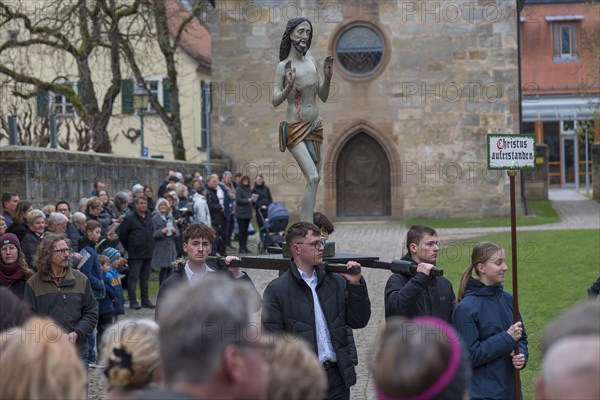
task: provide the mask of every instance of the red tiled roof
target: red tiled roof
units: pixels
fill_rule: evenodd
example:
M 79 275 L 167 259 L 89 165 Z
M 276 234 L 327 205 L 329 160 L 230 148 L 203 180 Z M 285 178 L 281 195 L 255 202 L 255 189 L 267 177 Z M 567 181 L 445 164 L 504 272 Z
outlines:
M 196 61 L 199 65 L 207 68 L 211 68 L 211 39 L 209 31 L 199 22 L 197 18 L 193 18 L 186 26 L 181 35 L 179 44 L 184 51 Z M 167 0 L 166 5 L 169 30 L 171 35 L 175 36 L 184 19 L 191 14 L 179 0 Z

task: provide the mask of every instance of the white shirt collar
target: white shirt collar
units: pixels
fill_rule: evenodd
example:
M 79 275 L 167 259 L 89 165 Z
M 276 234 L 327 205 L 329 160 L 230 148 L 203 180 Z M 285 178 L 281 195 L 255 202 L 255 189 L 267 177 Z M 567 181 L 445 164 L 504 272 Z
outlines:
M 196 279 L 200 279 L 204 277 L 207 273 L 211 273 L 215 270 L 211 268 L 206 264 L 203 266 L 205 267 L 203 272 L 196 273 L 192 271 L 188 264 L 188 261 L 186 261 L 185 270 L 186 275 L 188 279 L 189 280 Z

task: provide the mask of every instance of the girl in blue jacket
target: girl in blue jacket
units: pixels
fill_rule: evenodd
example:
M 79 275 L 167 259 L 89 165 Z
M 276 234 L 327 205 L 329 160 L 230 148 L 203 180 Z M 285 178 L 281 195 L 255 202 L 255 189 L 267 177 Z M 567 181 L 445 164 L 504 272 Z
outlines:
M 458 293 L 458 302 L 453 315 L 453 324 L 465 342 L 471 356 L 473 371 L 471 387 L 471 399 L 503 399 L 516 398 L 515 370 L 524 368 L 528 359 L 527 338 L 520 314 L 518 322 L 513 323 L 513 310 L 512 295 L 502 289 L 507 269 L 505 253 L 501 247 L 493 243 L 481 243 L 473 249 L 470 266 L 463 272 Z M 518 341 L 519 351 L 517 356 L 514 351 Z M 477 278 L 471 276 L 474 270 Z

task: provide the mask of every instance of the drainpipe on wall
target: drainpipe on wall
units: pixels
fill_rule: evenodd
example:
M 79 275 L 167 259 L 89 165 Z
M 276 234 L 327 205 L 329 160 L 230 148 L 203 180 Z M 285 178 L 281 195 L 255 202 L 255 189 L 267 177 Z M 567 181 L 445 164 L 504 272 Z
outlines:
M 202 80 L 201 83 L 202 115 L 202 141 L 207 153 L 205 165 L 207 178 L 211 173 L 211 117 L 212 109 L 211 82 Z
M 518 100 L 519 122 L 519 134 L 521 134 L 523 129 L 522 106 L 522 96 L 521 55 L 521 12 L 523 8 L 523 0 L 516 0 L 517 14 L 516 12 L 517 35 L 517 43 L 518 75 Z M 523 171 L 520 171 L 520 185 L 521 197 L 523 202 L 525 215 L 529 215 L 528 201 L 525 195 L 524 176 Z

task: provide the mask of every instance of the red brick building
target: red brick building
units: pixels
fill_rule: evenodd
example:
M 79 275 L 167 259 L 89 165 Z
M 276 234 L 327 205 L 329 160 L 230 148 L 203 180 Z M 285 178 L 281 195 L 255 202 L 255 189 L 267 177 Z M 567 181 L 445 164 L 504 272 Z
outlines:
M 548 145 L 549 157 L 549 185 L 568 187 L 576 187 L 586 182 L 586 173 L 591 178 L 591 161 L 586 161 L 586 148 L 584 139 L 578 140 L 577 133 L 582 131 L 585 121 L 598 120 L 600 108 L 599 58 L 600 52 L 600 2 L 596 0 L 524 0 L 525 6 L 521 12 L 522 104 L 523 133 L 535 133 L 537 141 Z M 596 129 L 588 129 L 588 135 L 600 141 L 600 126 L 596 121 Z M 591 160 L 589 145 L 587 160 Z

